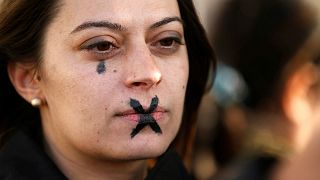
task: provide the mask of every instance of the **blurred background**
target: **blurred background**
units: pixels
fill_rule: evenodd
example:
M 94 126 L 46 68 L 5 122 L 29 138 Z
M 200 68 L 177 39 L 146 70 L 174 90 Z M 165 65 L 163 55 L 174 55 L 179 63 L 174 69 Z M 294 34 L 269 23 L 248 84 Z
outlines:
M 203 98 L 198 118 L 197 134 L 194 153 L 193 162 L 191 169 L 194 179 L 280 179 L 320 179 L 317 168 L 320 164 L 320 158 L 317 152 L 320 150 L 319 132 L 320 104 L 320 69 L 319 22 L 320 0 L 194 0 L 199 15 L 214 48 L 218 61 L 217 70 L 212 76 L 214 80 L 213 85 Z
M 238 101 L 242 98 L 234 96 L 241 96 L 240 94 L 245 92 L 245 86 L 243 81 L 233 69 L 224 66 L 219 63 L 215 76 L 214 85 L 206 94 L 203 98 L 199 114 L 197 135 L 196 139 L 192 172 L 195 179 L 214 179 L 215 175 L 220 171 L 220 169 L 234 158 L 237 150 L 241 143 L 237 137 L 242 133 L 237 131 L 243 131 L 246 126 L 240 111 L 235 108 L 230 108 L 230 113 L 224 113 L 217 103 L 227 104 L 232 102 L 227 101 Z M 194 0 L 199 16 L 207 32 L 207 36 L 212 40 L 213 38 L 214 30 L 211 26 L 216 23 L 217 19 L 222 12 L 224 5 L 225 7 L 226 0 Z M 226 121 L 222 121 L 223 114 L 235 117 L 226 118 Z M 238 89 L 242 92 L 237 93 Z M 223 84 L 223 82 L 227 82 L 227 84 Z

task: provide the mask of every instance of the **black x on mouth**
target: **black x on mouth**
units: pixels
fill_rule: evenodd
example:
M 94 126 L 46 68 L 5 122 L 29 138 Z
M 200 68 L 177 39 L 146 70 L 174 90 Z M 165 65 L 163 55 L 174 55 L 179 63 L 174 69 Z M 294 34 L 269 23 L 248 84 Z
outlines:
M 148 125 L 150 126 L 152 130 L 156 133 L 162 134 L 162 131 L 160 127 L 152 115 L 152 114 L 156 109 L 158 105 L 159 101 L 158 97 L 156 96 L 154 97 L 153 97 L 151 101 L 150 106 L 147 110 L 143 109 L 143 108 L 139 101 L 131 98 L 130 101 L 130 106 L 139 114 L 139 118 L 137 126 L 133 129 L 130 135 L 131 135 L 131 139 L 132 138 L 138 134 L 142 129 Z

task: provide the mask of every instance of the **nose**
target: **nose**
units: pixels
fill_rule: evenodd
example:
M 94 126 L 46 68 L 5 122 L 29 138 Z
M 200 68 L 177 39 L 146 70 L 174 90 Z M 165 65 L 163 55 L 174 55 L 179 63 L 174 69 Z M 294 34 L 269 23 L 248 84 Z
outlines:
M 135 88 L 148 89 L 158 84 L 159 84 L 162 79 L 162 75 L 155 58 L 151 53 L 147 45 L 142 46 L 144 47 L 139 46 L 139 48 L 134 48 L 131 53 L 128 54 L 127 63 L 127 74 L 125 80 L 125 85 L 130 88 Z

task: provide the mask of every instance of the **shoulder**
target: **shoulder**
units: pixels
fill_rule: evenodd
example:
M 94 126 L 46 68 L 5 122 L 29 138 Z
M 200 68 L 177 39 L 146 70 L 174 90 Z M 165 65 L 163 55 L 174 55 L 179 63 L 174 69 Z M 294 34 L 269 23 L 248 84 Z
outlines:
M 27 135 L 22 132 L 15 132 L 8 140 L 5 144 L 0 151 L 0 179 L 5 179 L 12 180 L 19 179 L 23 180 L 34 179 L 65 179 L 63 175 L 53 163 L 43 150 L 31 139 Z

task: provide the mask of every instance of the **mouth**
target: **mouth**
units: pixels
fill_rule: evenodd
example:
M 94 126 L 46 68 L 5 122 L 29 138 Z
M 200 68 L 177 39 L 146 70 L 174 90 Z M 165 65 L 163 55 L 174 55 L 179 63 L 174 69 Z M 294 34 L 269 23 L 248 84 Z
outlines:
M 125 119 L 131 121 L 138 122 L 140 118 L 139 117 L 139 116 L 144 114 L 138 113 L 132 109 L 128 110 L 126 110 L 115 114 L 115 117 L 117 117 Z M 163 116 L 169 112 L 165 109 L 161 107 L 157 107 L 154 112 L 150 113 L 156 121 L 163 119 Z M 143 108 L 145 108 L 144 106 Z

